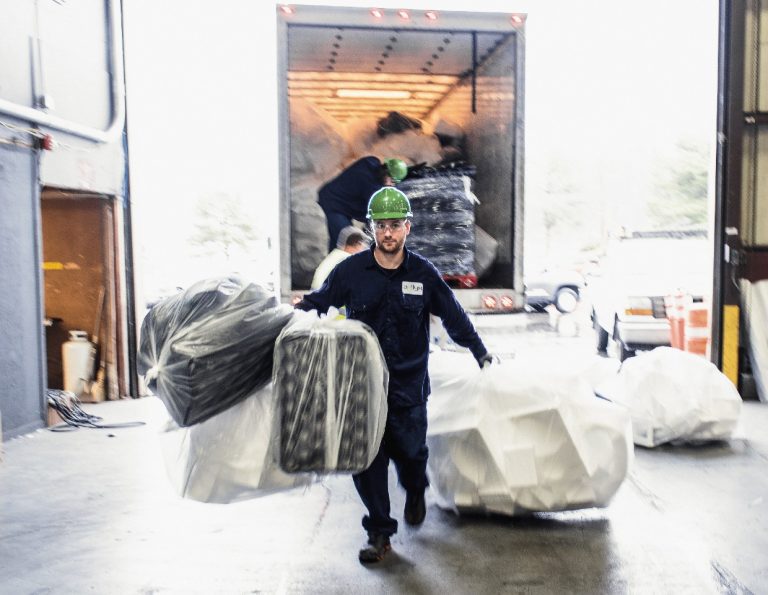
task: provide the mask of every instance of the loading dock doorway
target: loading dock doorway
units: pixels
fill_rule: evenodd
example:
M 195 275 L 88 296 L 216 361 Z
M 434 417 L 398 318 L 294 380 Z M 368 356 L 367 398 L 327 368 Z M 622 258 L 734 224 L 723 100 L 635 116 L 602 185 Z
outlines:
M 128 393 L 128 387 L 120 312 L 125 309 L 118 301 L 121 279 L 116 240 L 120 237 L 114 196 L 101 194 L 69 191 L 46 187 L 41 194 L 41 206 L 44 284 L 47 363 L 47 387 L 52 388 L 64 388 L 62 346 L 69 338 L 70 331 L 82 330 L 96 347 L 96 356 L 89 385 L 77 396 L 84 401 L 98 401 L 117 398 Z

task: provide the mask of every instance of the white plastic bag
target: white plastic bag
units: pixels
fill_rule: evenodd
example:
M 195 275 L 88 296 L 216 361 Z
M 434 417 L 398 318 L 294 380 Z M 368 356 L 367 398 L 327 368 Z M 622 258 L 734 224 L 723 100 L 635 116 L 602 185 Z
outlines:
M 167 472 L 175 492 L 184 498 L 211 503 L 229 503 L 257 497 L 311 483 L 313 475 L 287 475 L 278 468 L 271 451 L 274 392 L 269 384 L 243 401 L 201 423 L 181 429 L 170 419 L 160 437 Z
M 378 451 L 383 434 L 387 415 L 388 370 L 378 340 L 370 327 L 359 321 L 339 318 L 332 309 L 327 316 L 319 317 L 316 312 L 298 312 L 292 323 L 283 330 L 276 343 L 273 379 L 277 400 L 275 415 L 275 450 L 280 467 L 287 472 L 356 473 L 369 467 Z
M 430 374 L 432 389 L 429 405 L 428 445 L 430 450 L 428 466 L 430 481 L 440 506 L 457 511 L 467 510 L 491 512 L 512 515 L 522 512 L 563 510 L 606 506 L 627 475 L 633 456 L 629 415 L 619 407 L 595 397 L 584 380 L 572 373 L 508 361 L 496 363 L 480 371 L 471 355 L 436 351 L 430 355 Z
M 729 439 L 736 428 L 742 405 L 738 392 L 731 382 L 710 362 L 700 356 L 669 347 L 659 347 L 624 361 L 617 375 L 597 390 L 601 395 L 628 408 L 632 419 L 634 442 L 640 446 L 653 447 L 670 441 L 700 441 Z

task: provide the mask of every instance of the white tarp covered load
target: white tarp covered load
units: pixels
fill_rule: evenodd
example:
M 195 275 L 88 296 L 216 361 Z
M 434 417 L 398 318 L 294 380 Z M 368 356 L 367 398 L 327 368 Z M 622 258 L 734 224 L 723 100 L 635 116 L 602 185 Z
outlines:
M 279 469 L 271 451 L 274 392 L 269 384 L 244 400 L 217 415 L 191 427 L 181 428 L 169 419 L 160 437 L 167 473 L 175 492 L 186 498 L 208 503 L 229 503 L 257 497 L 311 483 L 311 474 L 286 474 Z
M 768 402 L 768 279 L 754 283 L 744 281 L 744 288 L 743 293 L 746 297 L 745 304 L 745 318 L 749 340 L 749 355 L 754 378 L 759 399 L 763 402 Z
M 510 515 L 528 512 L 557 511 L 607 505 L 627 475 L 633 456 L 629 415 L 620 407 L 595 397 L 588 385 L 578 374 L 506 361 L 479 371 L 471 355 L 436 351 L 431 354 L 429 367 L 432 389 L 429 407 L 428 445 L 430 450 L 428 468 L 431 485 L 441 507 L 456 510 L 482 511 Z
M 742 406 L 741 399 L 735 387 L 712 363 L 700 356 L 669 347 L 659 347 L 624 361 L 617 375 L 596 390 L 599 394 L 628 408 L 632 419 L 634 442 L 640 446 L 652 447 L 672 441 L 700 441 L 729 439 L 736 427 Z
M 273 381 L 277 398 L 275 417 L 276 443 L 274 447 L 280 467 L 287 472 L 359 472 L 369 467 L 378 451 L 383 434 L 387 413 L 388 370 L 378 340 L 370 327 L 356 320 L 339 319 L 333 311 L 321 318 L 314 312 L 298 312 L 292 323 L 283 330 L 275 346 Z

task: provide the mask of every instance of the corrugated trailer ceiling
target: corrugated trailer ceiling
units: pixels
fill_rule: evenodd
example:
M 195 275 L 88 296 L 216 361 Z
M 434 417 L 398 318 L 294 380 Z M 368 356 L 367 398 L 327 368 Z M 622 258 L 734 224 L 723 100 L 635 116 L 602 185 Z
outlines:
M 468 32 L 423 31 L 388 29 L 293 26 L 289 28 L 288 83 L 288 97 L 301 97 L 320 107 L 341 121 L 360 116 L 383 116 L 393 110 L 415 118 L 423 118 L 461 78 L 472 71 L 472 34 Z M 477 33 L 477 63 L 482 63 L 509 34 L 497 33 Z

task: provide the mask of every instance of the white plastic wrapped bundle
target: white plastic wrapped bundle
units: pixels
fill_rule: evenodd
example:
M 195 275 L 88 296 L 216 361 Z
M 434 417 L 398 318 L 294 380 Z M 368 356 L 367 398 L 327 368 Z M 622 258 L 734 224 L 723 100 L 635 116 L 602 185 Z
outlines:
M 744 281 L 743 293 L 746 297 L 745 319 L 750 343 L 749 356 L 759 399 L 763 402 L 768 402 L 768 279 L 754 283 Z
M 334 312 L 321 318 L 314 311 L 307 313 L 298 313 L 293 323 L 284 329 L 276 343 L 273 374 L 277 402 L 275 426 L 277 431 L 275 450 L 281 468 L 288 472 L 359 472 L 369 467 L 378 451 L 383 434 L 387 413 L 388 370 L 376 336 L 367 325 L 355 320 L 336 319 Z
M 142 323 L 138 367 L 149 389 L 160 398 L 177 424 L 184 426 L 196 424 L 227 409 L 270 381 L 272 369 L 272 356 L 276 338 L 293 315 L 292 307 L 279 304 L 273 291 L 233 275 L 199 281 L 181 293 L 165 299 L 152 308 Z
M 477 511 L 514 515 L 519 513 L 553 511 L 606 506 L 627 475 L 633 457 L 630 418 L 622 408 L 596 397 L 579 375 L 507 361 L 479 370 L 469 354 L 436 351 L 430 355 L 429 369 L 432 387 L 429 408 L 428 444 L 430 451 L 428 466 L 430 481 L 441 507 L 461 511 Z
M 307 474 L 286 474 L 278 468 L 271 450 L 274 397 L 271 383 L 234 406 L 205 421 L 187 428 L 180 428 L 170 419 L 160 437 L 167 473 L 175 492 L 184 498 L 211 503 L 229 503 L 263 496 L 275 492 L 310 484 L 314 476 Z
M 317 202 L 317 193 L 319 188 L 324 183 L 318 178 L 306 178 L 299 182 L 294 181 L 291 190 L 291 274 L 292 288 L 309 288 L 316 269 L 328 252 L 328 233 L 325 214 Z
M 599 394 L 628 408 L 632 419 L 634 442 L 640 446 L 652 447 L 672 441 L 698 441 L 730 439 L 737 424 L 741 409 L 741 399 L 735 387 L 713 364 L 700 356 L 669 347 L 659 347 L 624 361 L 617 375 L 596 390 Z
M 349 145 L 354 160 L 371 154 L 370 149 L 379 137 L 377 133 L 377 123 L 379 118 L 373 117 L 359 117 L 347 121 L 344 126 L 343 133 Z
M 425 134 L 417 130 L 407 130 L 400 133 L 391 134 L 383 138 L 379 138 L 370 146 L 368 154 L 378 156 L 381 160 L 392 157 L 400 158 L 410 164 L 426 163 L 430 165 L 439 163 L 443 158 L 439 141 L 435 136 Z
M 344 137 L 339 133 L 340 123 L 327 113 L 305 100 L 293 97 L 290 102 L 291 154 L 291 177 L 309 175 L 324 180 L 330 179 L 340 171 L 343 163 L 348 159 L 350 148 Z

